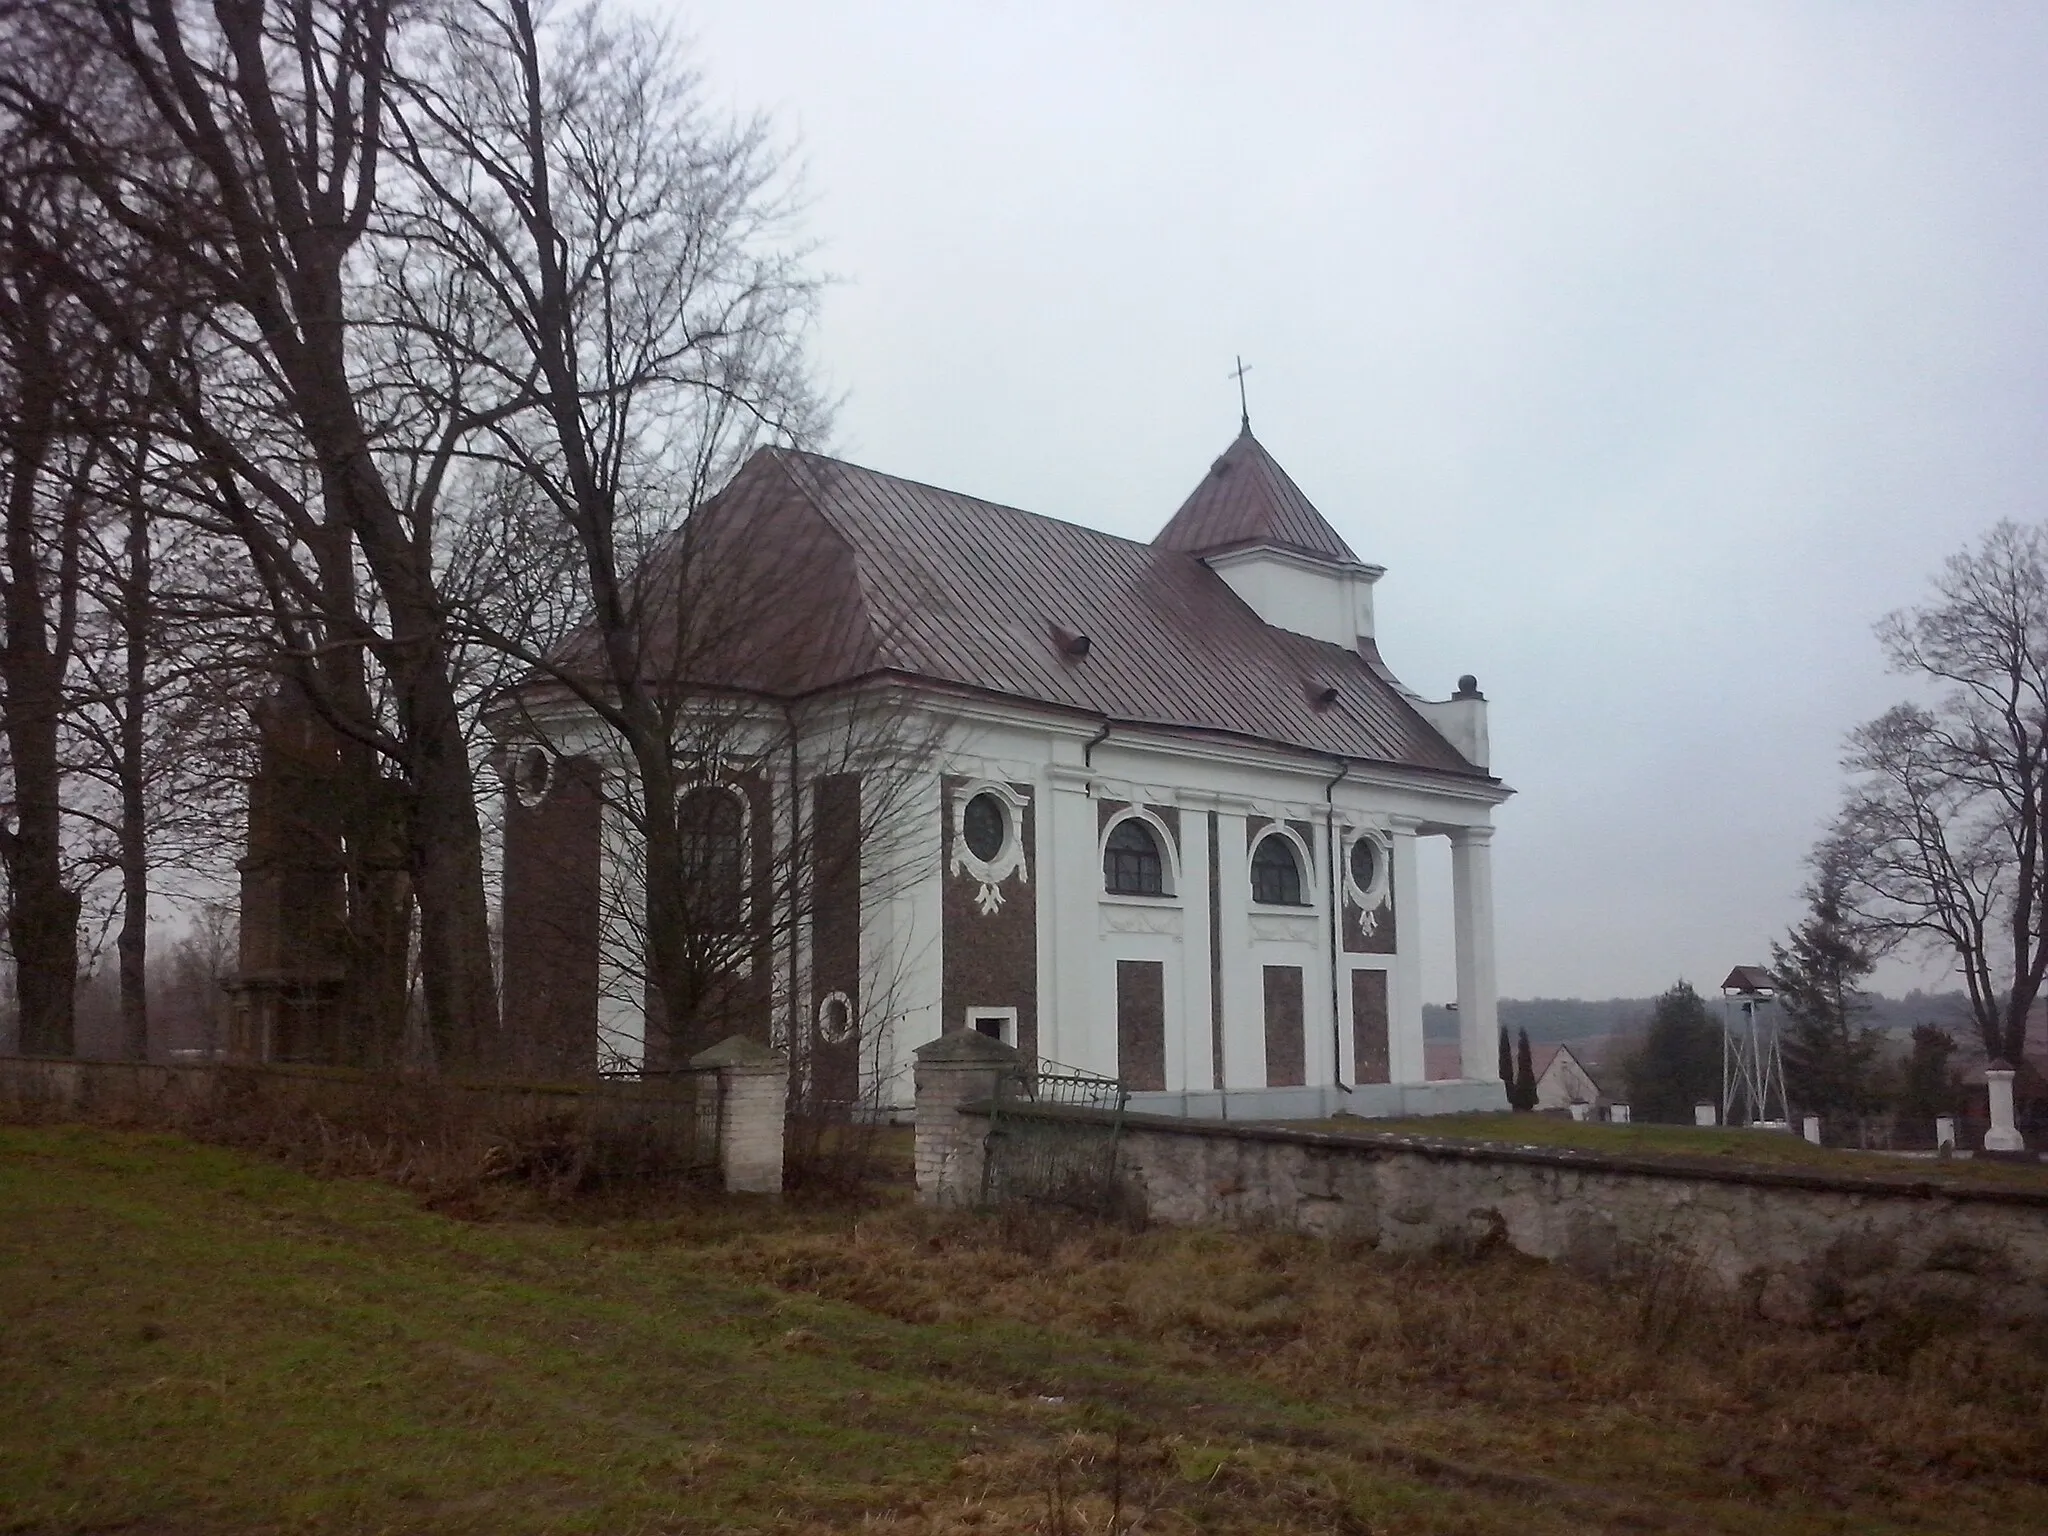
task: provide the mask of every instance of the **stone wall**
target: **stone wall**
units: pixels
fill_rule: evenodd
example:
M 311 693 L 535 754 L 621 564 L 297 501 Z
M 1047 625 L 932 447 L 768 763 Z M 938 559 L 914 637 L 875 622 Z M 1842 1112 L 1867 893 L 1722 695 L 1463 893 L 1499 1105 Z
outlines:
M 1601 1273 L 1679 1258 L 1724 1292 L 1744 1298 L 1765 1316 L 1784 1321 L 1843 1320 L 1928 1306 L 1969 1308 L 1986 1317 L 2048 1319 L 2048 1189 L 1968 1187 L 1911 1178 L 1754 1169 L 1549 1149 L 1475 1145 L 1396 1135 L 1212 1124 L 1133 1114 L 1125 1118 L 1121 1166 L 1148 1217 L 1171 1224 L 1273 1225 L 1321 1235 L 1359 1237 L 1386 1253 L 1477 1249 L 1494 1244 Z M 920 1198 L 972 1200 L 975 1190 L 939 1188 L 950 1168 L 980 1178 L 979 1145 L 988 1131 L 986 1105 L 948 1109 L 958 1127 L 950 1138 L 927 1126 L 920 1103 Z M 1099 1113 L 1004 1105 L 1003 1114 L 1060 1117 Z M 922 1155 L 926 1140 L 955 1150 L 929 1167 Z
M 787 1065 L 784 1055 L 737 1036 L 698 1055 L 690 1071 L 645 1079 L 571 1083 L 516 1083 L 314 1067 L 207 1062 L 164 1065 L 0 1056 L 0 1119 L 91 1121 L 209 1135 L 264 1126 L 323 1124 L 336 1133 L 407 1145 L 431 1135 L 441 1141 L 517 1140 L 570 1125 L 588 1144 L 667 1151 L 661 1162 L 679 1171 L 717 1169 L 728 1192 L 779 1193 L 782 1183 Z

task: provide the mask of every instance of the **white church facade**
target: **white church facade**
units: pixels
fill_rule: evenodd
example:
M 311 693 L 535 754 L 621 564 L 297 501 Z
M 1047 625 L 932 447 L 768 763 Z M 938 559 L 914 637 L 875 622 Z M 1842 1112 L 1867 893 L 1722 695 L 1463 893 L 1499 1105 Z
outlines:
M 978 1029 L 1039 1060 L 1121 1078 L 1139 1110 L 1232 1118 L 1410 1114 L 1505 1106 L 1497 1059 L 1490 849 L 1493 811 L 1510 793 L 1489 768 L 1485 699 L 1468 676 L 1449 700 L 1423 700 L 1392 678 L 1375 644 L 1372 590 L 1384 571 L 1359 559 L 1246 428 L 1151 543 L 1140 543 L 811 455 L 764 449 L 702 510 L 676 615 L 724 608 L 717 635 L 669 665 L 722 724 L 701 733 L 682 804 L 693 880 L 720 914 L 687 1022 L 667 1023 L 646 956 L 629 759 L 590 709 L 557 687 L 537 686 L 501 722 L 509 768 L 505 929 L 508 1026 L 550 1043 L 555 1061 L 657 1069 L 736 1029 L 790 1050 L 800 1090 L 892 1111 L 909 1104 L 911 1052 L 947 1030 Z M 1458 1077 L 1432 1082 L 1425 1071 L 1418 841 L 1449 841 L 1460 1038 Z

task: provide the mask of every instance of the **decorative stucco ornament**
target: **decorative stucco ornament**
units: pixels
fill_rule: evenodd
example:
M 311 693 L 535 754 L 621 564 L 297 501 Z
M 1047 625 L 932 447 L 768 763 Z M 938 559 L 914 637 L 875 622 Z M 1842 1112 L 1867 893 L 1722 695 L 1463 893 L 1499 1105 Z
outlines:
M 1006 783 L 979 780 L 962 786 L 953 795 L 951 872 L 979 882 L 974 905 L 985 916 L 993 916 L 1005 902 L 1001 886 L 1011 875 L 1028 884 L 1029 875 L 1022 838 L 1022 816 L 1029 800 Z M 973 828 L 969 825 L 970 807 L 976 812 Z

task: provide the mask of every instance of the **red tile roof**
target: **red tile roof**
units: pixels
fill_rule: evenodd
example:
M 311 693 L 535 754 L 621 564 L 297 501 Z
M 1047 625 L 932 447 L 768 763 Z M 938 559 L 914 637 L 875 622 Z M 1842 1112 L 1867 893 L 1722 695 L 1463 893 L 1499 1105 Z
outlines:
M 1261 545 L 1281 547 L 1320 558 L 1357 564 L 1357 557 L 1255 437 L 1247 425 L 1153 542 L 1158 547 L 1202 555 Z
M 1203 562 L 1175 548 L 1136 542 L 808 453 L 763 449 L 650 562 L 643 580 L 653 633 L 692 635 L 688 643 L 654 646 L 642 666 L 663 679 L 795 696 L 889 673 L 1136 724 L 1246 738 L 1326 754 L 1486 779 L 1418 714 L 1391 679 L 1357 652 L 1267 625 Z M 594 646 L 587 631 L 563 649 L 562 662 Z M 1337 688 L 1335 703 L 1316 708 L 1310 685 Z

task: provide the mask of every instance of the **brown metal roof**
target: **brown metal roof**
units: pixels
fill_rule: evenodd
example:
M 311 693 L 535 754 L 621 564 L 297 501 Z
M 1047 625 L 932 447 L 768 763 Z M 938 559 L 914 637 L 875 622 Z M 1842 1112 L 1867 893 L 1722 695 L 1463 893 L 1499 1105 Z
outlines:
M 1483 778 L 1410 706 L 1395 684 L 1355 651 L 1268 626 L 1209 568 L 1189 553 L 1121 538 L 811 454 L 771 449 L 759 451 L 651 564 L 642 582 L 654 633 L 671 637 L 650 645 L 644 663 L 652 675 L 700 684 L 798 695 L 886 672 L 1136 724 L 1229 735 L 1326 754 Z M 573 639 L 557 660 L 590 653 L 588 634 Z M 1330 686 L 1338 697 L 1320 709 L 1312 700 Z
M 1248 423 L 1153 542 L 1156 546 L 1200 555 L 1253 546 L 1275 546 L 1321 558 L 1357 563 L 1357 557 L 1275 460 L 1252 435 Z

